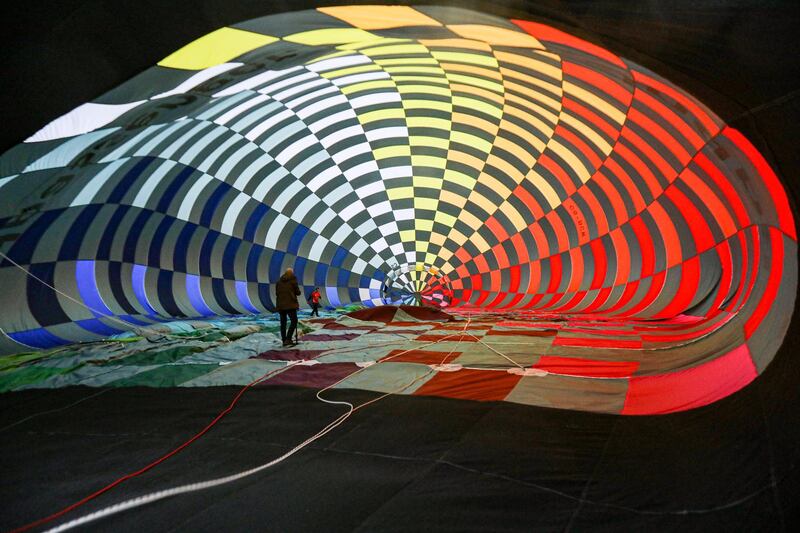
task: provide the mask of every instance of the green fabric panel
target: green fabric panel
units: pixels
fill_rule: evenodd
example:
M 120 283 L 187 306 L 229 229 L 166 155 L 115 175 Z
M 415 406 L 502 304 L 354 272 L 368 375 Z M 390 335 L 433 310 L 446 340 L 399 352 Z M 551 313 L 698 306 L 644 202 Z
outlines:
M 185 382 L 219 368 L 219 365 L 207 364 L 191 364 L 187 365 L 173 365 L 165 366 L 141 373 L 134 376 L 109 383 L 109 385 L 115 387 L 138 386 L 161 387 L 170 387 L 177 386 Z
M 0 373 L 0 392 L 7 392 L 23 386 L 40 382 L 49 378 L 52 376 L 68 372 L 72 369 L 39 367 L 27 367 L 21 369 Z
M 176 346 L 174 347 L 156 351 L 149 351 L 133 354 L 125 357 L 121 359 L 109 361 L 108 364 L 113 364 L 117 365 L 121 364 L 128 365 L 152 365 L 172 363 L 177 361 L 191 354 L 204 351 L 204 347 L 192 346 Z

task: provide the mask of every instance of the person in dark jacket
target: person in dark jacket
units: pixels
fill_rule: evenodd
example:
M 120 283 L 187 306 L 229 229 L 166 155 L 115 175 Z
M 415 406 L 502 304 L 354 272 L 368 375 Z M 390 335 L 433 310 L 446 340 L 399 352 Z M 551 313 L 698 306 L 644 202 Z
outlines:
M 297 326 L 297 311 L 299 307 L 297 296 L 301 294 L 296 277 L 292 269 L 288 268 L 276 284 L 276 307 L 280 315 L 280 327 L 283 346 L 292 346 L 296 344 L 293 339 Z M 287 317 L 291 321 L 287 332 Z

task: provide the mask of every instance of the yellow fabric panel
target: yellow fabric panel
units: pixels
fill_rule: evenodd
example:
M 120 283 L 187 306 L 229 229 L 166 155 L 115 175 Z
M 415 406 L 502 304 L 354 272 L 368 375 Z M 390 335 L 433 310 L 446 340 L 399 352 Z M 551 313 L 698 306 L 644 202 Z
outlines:
M 564 92 L 580 102 L 586 103 L 600 111 L 620 125 L 625 121 L 626 115 L 601 98 L 586 90 L 578 86 L 568 82 L 564 82 Z
M 403 57 L 401 58 L 383 58 L 375 59 L 374 62 L 379 65 L 386 67 L 396 65 L 432 65 L 436 66 L 440 63 L 431 57 Z
M 498 210 L 506 216 L 513 225 L 517 232 L 519 232 L 528 227 L 524 219 L 517 209 L 507 201 L 504 201 Z
M 407 26 L 442 26 L 439 22 L 408 6 L 387 6 L 374 5 L 370 6 L 356 6 L 322 7 L 317 10 L 321 12 L 344 21 L 353 26 L 366 30 L 395 28 Z
M 443 101 L 433 100 L 409 99 L 403 99 L 402 104 L 404 109 L 408 110 L 415 109 L 424 109 L 437 110 L 447 112 L 452 112 L 452 103 Z
M 456 217 L 440 211 L 437 211 L 434 218 L 435 222 L 437 222 L 446 226 L 451 227 L 456 223 Z M 441 242 L 436 244 L 442 244 Z
M 429 52 L 427 48 L 418 44 L 411 43 L 409 44 L 398 44 L 379 46 L 370 48 L 360 49 L 361 53 L 370 57 L 389 55 L 400 55 L 405 56 L 411 54 L 428 54 Z
M 483 253 L 490 249 L 490 246 L 482 236 L 476 233 L 470 237 L 470 241 L 475 245 L 480 253 Z
M 499 136 L 495 138 L 495 146 L 509 152 L 523 162 L 527 167 L 531 168 L 536 160 L 536 154 L 530 153 L 530 151 L 519 146 L 515 143 L 503 137 Z M 493 156 L 489 162 L 498 168 L 505 171 L 508 176 L 515 176 L 518 170 L 506 161 Z M 528 133 L 526 139 L 537 149 L 541 152 L 545 147 L 545 143 Z M 514 180 L 518 182 L 521 180 Z
M 413 176 L 413 185 L 416 187 L 428 188 L 437 190 L 441 188 L 441 179 L 432 177 L 422 176 Z
M 415 229 L 423 231 L 432 231 L 433 227 L 433 220 L 427 219 L 415 219 Z
M 460 112 L 453 112 L 452 117 L 452 122 L 467 125 L 488 133 L 494 137 L 499 129 L 498 125 L 483 118 L 471 114 Z M 464 103 L 458 104 L 471 109 L 475 107 L 477 103 L 473 104 L 474 100 L 467 98 L 453 96 L 454 106 L 456 103 L 456 98 L 463 98 Z
M 412 85 L 398 85 L 398 91 L 401 95 L 410 94 L 427 94 L 448 97 L 452 94 L 449 87 L 442 87 L 434 85 L 420 84 L 416 84 Z M 396 81 L 402 81 L 402 80 L 396 77 Z M 442 81 L 446 83 L 446 79 L 442 78 Z
M 464 187 L 470 189 L 474 186 L 476 179 L 463 173 L 456 170 L 450 169 L 445 169 L 444 180 L 446 180 L 455 183 Z M 448 155 L 448 159 L 452 159 L 449 153 Z
M 384 88 L 395 89 L 396 87 L 395 83 L 391 80 L 373 80 L 375 81 L 370 81 L 349 85 L 340 89 L 344 95 L 349 95 L 358 92 Z
M 437 206 L 438 201 L 436 199 L 430 198 L 414 197 L 414 207 L 417 209 L 421 209 L 435 211 Z
M 446 248 L 442 248 L 439 252 L 438 257 L 439 261 L 437 261 L 437 263 L 444 264 L 453 256 L 453 252 L 450 251 Z
M 498 106 L 492 105 L 483 101 L 457 94 L 454 94 L 452 100 L 454 105 L 459 106 L 480 112 L 491 117 L 499 120 L 502 116 L 502 109 Z M 485 123 L 485 120 L 472 115 L 468 115 L 477 122 Z M 451 85 L 451 89 L 455 91 L 457 87 Z
M 412 165 L 416 166 L 420 166 L 444 169 L 447 161 L 445 158 L 433 156 L 423 155 L 412 155 Z
M 446 236 L 442 234 L 435 232 L 431 234 L 430 242 L 435 245 L 442 246 L 446 240 Z M 449 227 L 453 224 L 448 224 Z M 453 223 L 455 219 L 453 216 Z M 437 213 L 437 217 L 438 215 L 441 213 Z
M 443 150 L 447 150 L 449 145 L 449 138 L 444 138 L 427 136 L 417 135 L 412 135 L 408 137 L 410 146 L 422 146 L 436 148 Z M 415 127 L 410 123 L 415 121 L 409 121 L 409 127 Z
M 449 72 L 465 74 L 475 76 L 481 78 L 485 78 L 499 82 L 502 80 L 502 76 L 496 66 L 492 68 L 481 67 L 472 65 L 468 65 L 456 63 L 441 63 L 441 68 Z
M 452 31 L 463 38 L 482 41 L 495 46 L 506 46 L 543 49 L 545 48 L 535 37 L 523 32 L 500 27 L 478 24 L 459 24 L 446 26 Z
M 545 132 L 549 138 L 558 120 L 557 114 L 534 103 L 529 100 L 507 93 L 506 98 L 508 102 L 516 104 L 518 106 L 507 106 L 505 110 L 506 113 L 519 117 L 533 126 L 539 131 Z M 529 112 L 534 111 L 548 121 L 547 124 L 537 116 Z
M 478 206 L 490 215 L 496 210 L 496 205 L 480 193 L 473 190 L 470 196 L 469 200 L 474 204 Z M 481 177 L 485 178 L 488 176 L 484 175 Z
M 426 253 L 425 262 L 428 264 L 433 264 L 437 257 L 436 255 L 429 252 Z
M 559 155 L 578 176 L 579 180 L 583 183 L 586 183 L 591 177 L 592 171 L 587 168 L 579 157 L 556 139 L 551 139 L 548 145 L 549 148 Z
M 546 144 L 542 140 L 534 136 L 528 131 L 521 127 L 517 124 L 505 119 L 500 123 L 500 129 L 506 131 L 513 133 L 521 138 L 526 140 L 536 148 L 540 152 L 544 150 Z M 554 129 L 548 125 L 547 129 L 541 131 L 552 131 Z M 512 152 L 526 162 L 517 151 Z M 496 142 L 505 140 L 500 137 L 498 137 Z M 528 155 L 534 157 L 533 153 Z M 514 115 L 510 111 L 509 109 L 509 114 Z M 504 146 L 502 147 L 509 149 Z
M 283 37 L 283 40 L 287 41 L 311 46 L 341 44 L 378 39 L 378 36 L 358 28 L 326 28 L 302 32 Z
M 447 62 L 451 61 L 497 68 L 498 64 L 497 59 L 493 56 L 471 53 L 460 52 L 440 51 L 434 50 L 429 53 L 440 62 Z
M 607 155 L 611 152 L 612 147 L 595 129 L 578 118 L 568 113 L 561 113 L 561 121 L 573 127 L 583 135 L 604 154 Z
M 413 198 L 414 194 L 413 187 L 411 186 L 401 187 L 387 188 L 387 195 L 390 200 L 395 200 Z
M 509 197 L 512 191 L 496 178 L 488 174 L 482 173 L 479 179 L 480 181 L 499 195 L 504 198 Z M 475 201 L 490 214 L 497 206 L 481 196 L 486 203 Z
M 458 131 L 453 131 L 450 137 L 451 141 L 458 142 L 478 149 L 488 154 L 492 148 L 492 144 L 491 142 L 472 134 Z
M 483 225 L 483 221 L 482 221 L 477 217 L 466 210 L 461 212 L 459 219 L 464 222 L 468 226 L 474 230 L 476 230 Z
M 388 146 L 375 149 L 372 152 L 373 156 L 375 160 L 381 160 L 393 157 L 410 157 L 411 153 L 409 145 L 401 144 L 403 145 Z
M 452 38 L 447 38 L 443 39 L 420 39 L 419 42 L 427 47 L 454 48 L 459 48 L 487 52 L 491 52 L 491 47 L 486 43 L 475 40 Z
M 454 151 L 448 154 L 448 158 L 466 165 L 475 169 L 481 169 L 484 163 L 483 160 L 469 154 L 457 151 Z
M 376 46 L 381 46 L 399 43 L 408 43 L 412 41 L 410 39 L 390 38 L 378 37 L 377 39 L 361 42 L 348 43 L 337 46 L 337 50 L 354 51 L 364 49 Z
M 559 205 L 561 201 L 558 195 L 551 185 L 540 175 L 535 170 L 531 169 L 526 177 L 526 179 L 532 183 L 543 195 L 547 201 L 551 209 L 553 209 Z
M 481 88 L 501 94 L 505 92 L 503 85 L 496 82 L 475 76 L 448 72 L 447 77 L 452 83 L 459 83 L 467 85 L 470 85 Z
M 408 117 L 407 122 L 408 127 L 422 127 L 438 129 L 446 131 L 450 130 L 451 121 L 443 119 L 428 117 Z
M 522 93 L 526 98 L 523 98 L 515 94 L 506 93 L 506 99 L 510 101 L 515 97 L 514 101 L 529 109 L 533 109 L 555 124 L 558 120 L 557 112 L 561 107 L 561 100 L 556 100 L 546 95 L 546 94 L 506 80 L 505 84 L 507 88 L 512 89 L 518 93 Z M 539 102 L 549 107 L 546 108 L 536 103 Z M 556 113 L 550 110 L 555 109 Z
M 333 79 L 359 73 L 376 71 L 380 71 L 381 69 L 378 65 L 372 64 L 365 64 L 352 67 L 343 68 L 337 70 L 320 73 L 320 75 L 328 79 Z
M 415 240 L 415 230 L 403 230 L 399 232 L 400 240 L 403 242 L 411 242 Z
M 440 194 L 440 203 L 446 203 L 458 208 L 458 209 L 462 209 L 466 203 L 466 198 L 462 196 L 447 190 L 442 190 Z
M 427 74 L 431 76 L 442 77 L 444 76 L 444 71 L 439 67 L 434 65 L 430 66 L 424 66 L 403 64 L 401 65 L 382 65 L 383 69 L 388 73 L 392 75 L 401 74 L 411 74 L 425 80 L 428 78 L 422 74 Z
M 504 159 L 492 154 L 487 158 L 487 164 L 491 165 L 499 170 L 504 174 L 512 179 L 515 183 L 519 183 L 524 179 L 524 175 L 521 171 Z M 522 161 L 528 166 L 532 166 L 532 164 L 529 165 L 524 159 Z M 516 146 L 511 143 L 507 144 L 511 146 Z M 529 158 L 533 160 L 535 158 Z
M 522 67 L 559 81 L 562 79 L 562 72 L 560 68 L 541 60 L 537 60 L 536 58 L 507 52 L 495 51 L 494 56 L 500 61 Z M 521 76 L 525 75 L 520 72 L 511 70 L 511 72 Z M 505 72 L 503 75 L 506 76 Z
M 158 63 L 159 66 L 177 69 L 190 70 L 200 70 L 229 61 L 243 54 L 279 40 L 275 37 L 227 27 L 223 27 L 204 36 L 190 43 L 168 56 Z

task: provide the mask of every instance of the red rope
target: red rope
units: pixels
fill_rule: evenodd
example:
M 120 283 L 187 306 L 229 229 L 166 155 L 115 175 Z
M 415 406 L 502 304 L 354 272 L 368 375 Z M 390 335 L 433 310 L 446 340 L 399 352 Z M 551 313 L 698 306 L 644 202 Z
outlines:
M 221 412 L 202 430 L 173 450 L 142 468 L 134 472 L 125 475 L 93 493 L 55 513 L 15 529 L 8 533 L 20 533 L 49 522 L 70 512 L 124 482 L 148 471 L 181 451 L 206 433 L 220 420 L 230 412 L 242 396 L 249 388 L 266 379 L 276 372 L 288 367 L 281 367 L 268 372 L 242 388 L 226 409 Z

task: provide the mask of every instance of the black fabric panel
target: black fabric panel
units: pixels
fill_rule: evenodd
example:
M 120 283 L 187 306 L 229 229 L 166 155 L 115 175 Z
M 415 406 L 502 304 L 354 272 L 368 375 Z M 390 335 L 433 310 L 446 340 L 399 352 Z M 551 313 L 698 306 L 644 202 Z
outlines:
M 624 417 L 547 409 L 504 403 L 485 403 L 428 397 L 388 397 L 355 413 L 344 425 L 271 470 L 226 486 L 166 500 L 98 522 L 89 531 L 251 530 L 304 531 L 627 530 L 631 529 L 709 531 L 789 529 L 796 522 L 798 413 L 787 409 L 765 410 L 762 405 L 775 375 L 709 407 L 668 416 Z M 7 529 L 52 512 L 166 453 L 200 429 L 230 402 L 239 387 L 213 387 L 198 389 L 101 389 L 79 388 L 11 393 L 0 396 L 3 473 L 0 495 L 3 506 L 0 527 Z M 269 461 L 318 431 L 342 412 L 342 407 L 319 403 L 311 389 L 276 386 L 249 390 L 233 412 L 202 438 L 170 460 L 81 508 L 85 513 L 146 492 L 241 471 Z M 377 396 L 365 391 L 336 390 L 325 397 L 359 403 Z M 797 372 L 776 361 L 773 366 L 797 379 Z

